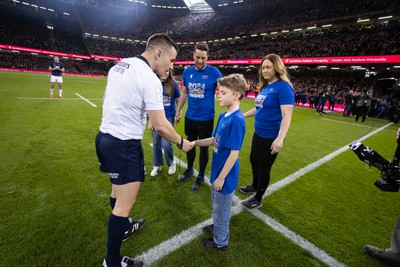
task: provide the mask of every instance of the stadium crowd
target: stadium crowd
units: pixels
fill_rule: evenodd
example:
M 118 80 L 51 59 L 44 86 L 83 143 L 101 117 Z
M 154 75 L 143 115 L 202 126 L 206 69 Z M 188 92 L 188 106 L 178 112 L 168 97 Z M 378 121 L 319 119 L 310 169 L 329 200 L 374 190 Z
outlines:
M 232 37 L 245 34 L 259 33 L 269 31 L 283 27 L 308 26 L 325 21 L 338 21 L 351 18 L 356 18 L 368 14 L 373 10 L 377 14 L 399 9 L 400 5 L 398 1 L 388 0 L 381 0 L 353 1 L 340 0 L 333 2 L 320 0 L 314 1 L 305 1 L 287 0 L 285 1 L 261 1 L 245 6 L 227 9 L 221 9 L 212 14 L 192 15 L 179 12 L 169 12 L 157 13 L 153 16 L 140 14 L 119 14 L 119 16 L 110 16 L 110 10 L 101 11 L 100 15 L 103 19 L 101 24 L 93 14 L 93 10 L 87 9 L 80 12 L 85 31 L 101 34 L 115 34 L 129 38 L 140 37 L 145 38 L 153 33 L 155 28 L 160 32 L 167 32 L 173 39 L 182 40 L 192 40 L 200 38 L 221 38 Z M 128 27 L 134 25 L 136 27 Z
M 356 19 L 371 10 L 376 14 L 386 14 L 391 11 L 399 13 L 400 9 L 399 1 L 387 0 L 371 0 L 359 2 L 338 1 L 334 4 L 328 1 L 310 1 L 302 2 L 291 0 L 250 5 L 244 10 L 239 8 L 235 11 L 193 15 L 181 12 L 169 13 L 119 13 L 117 17 L 111 10 L 84 8 L 77 10 L 66 5 L 65 9 L 71 11 L 68 16 L 55 12 L 49 12 L 38 9 L 33 13 L 31 7 L 4 0 L 0 0 L 0 38 L 7 44 L 86 55 L 95 54 L 124 57 L 139 53 L 145 48 L 143 43 L 128 42 L 125 40 L 144 40 L 156 31 L 168 33 L 172 38 L 178 41 L 212 40 L 216 38 L 233 38 L 227 41 L 210 44 L 210 58 L 259 58 L 268 53 L 273 52 L 288 57 L 335 56 L 394 54 L 399 53 L 398 46 L 400 24 L 397 20 L 389 23 L 354 25 Z M 271 35 L 252 38 L 234 38 L 253 34 L 306 26 L 336 21 L 339 26 L 308 31 L 293 32 L 288 34 Z M 191 59 L 191 45 L 180 47 L 179 60 Z M 87 37 L 85 33 L 91 33 L 92 37 Z M 102 37 L 108 35 L 108 40 Z
M 0 0 L 0 36 L 3 44 L 83 55 L 100 55 L 120 57 L 129 57 L 143 51 L 145 44 L 137 40 L 145 40 L 156 28 L 158 32 L 165 32 L 181 43 L 179 49 L 178 60 L 192 60 L 192 44 L 182 41 L 212 40 L 222 37 L 226 40 L 209 43 L 210 51 L 210 59 L 220 59 L 261 58 L 270 52 L 286 57 L 351 56 L 370 55 L 386 55 L 399 54 L 400 24 L 398 20 L 386 22 L 361 24 L 355 25 L 355 19 L 374 10 L 374 14 L 385 14 L 390 11 L 399 12 L 400 2 L 391 0 L 369 0 L 361 2 L 350 2 L 343 0 L 332 2 L 322 0 L 301 2 L 295 0 L 264 2 L 248 6 L 244 9 L 230 9 L 230 13 L 222 10 L 216 13 L 190 15 L 184 12 L 165 13 L 118 13 L 117 17 L 114 10 L 85 8 L 75 9 L 65 5 L 69 15 L 38 9 L 33 13 L 31 7 L 4 0 Z M 289 73 L 297 91 L 297 104 L 307 100 L 314 109 L 320 93 L 328 88 L 334 103 L 343 104 L 349 92 L 361 92 L 370 88 L 381 74 L 366 79 L 364 72 L 356 71 L 291 70 Z M 49 56 L 0 51 L 0 67 L 40 70 L 48 70 Z M 61 59 L 65 64 L 67 73 L 106 74 L 113 62 L 109 61 Z M 334 27 L 272 35 L 270 31 L 301 27 L 330 22 L 340 22 Z M 220 70 L 225 74 L 242 71 L 250 85 L 250 91 L 257 92 L 257 69 L 227 69 Z M 372 103 L 372 110 L 377 110 L 382 101 L 378 100 Z M 384 114 L 397 104 L 388 102 Z M 175 71 L 178 77 L 182 74 L 183 67 L 178 67 Z M 258 37 L 248 37 L 254 33 L 258 33 Z M 263 32 L 270 32 L 265 36 L 259 36 Z M 13 19 L 18 16 L 18 20 Z M 107 39 L 102 36 L 107 35 Z

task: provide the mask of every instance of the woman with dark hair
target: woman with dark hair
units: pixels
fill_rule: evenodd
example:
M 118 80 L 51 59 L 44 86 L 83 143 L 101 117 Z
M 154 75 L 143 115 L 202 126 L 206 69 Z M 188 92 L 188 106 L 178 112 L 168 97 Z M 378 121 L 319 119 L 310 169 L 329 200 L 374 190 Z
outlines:
M 166 139 L 161 137 L 153 128 L 149 122 L 149 127 L 152 131 L 153 149 L 153 168 L 150 174 L 152 176 L 156 176 L 160 171 L 163 164 L 163 159 L 162 150 L 164 150 L 165 157 L 168 168 L 168 174 L 171 175 L 176 172 L 176 163 L 174 159 L 173 148 L 172 143 Z M 176 111 L 175 109 L 175 105 L 179 99 L 180 95 L 179 87 L 177 83 L 173 78 L 172 70 L 170 70 L 166 77 L 160 77 L 162 83 L 163 89 L 163 101 L 165 113 L 166 117 L 170 123 L 174 126 L 174 120 Z

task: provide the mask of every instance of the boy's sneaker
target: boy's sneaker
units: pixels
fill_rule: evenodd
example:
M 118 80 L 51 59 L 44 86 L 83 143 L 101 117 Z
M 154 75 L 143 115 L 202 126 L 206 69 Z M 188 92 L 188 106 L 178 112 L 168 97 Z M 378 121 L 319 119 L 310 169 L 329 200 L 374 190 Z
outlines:
M 193 191 L 200 189 L 200 188 L 204 183 L 204 178 L 198 177 L 193 185 L 191 189 Z
M 257 191 L 257 189 L 254 189 L 252 185 L 249 185 L 245 186 L 239 187 L 239 190 L 241 193 L 248 194 L 256 193 Z
M 213 234 L 214 225 L 212 224 L 210 225 L 208 225 L 202 228 L 202 232 L 206 234 Z
M 60 99 L 63 98 L 61 95 L 59 97 Z
M 126 256 L 123 256 L 122 260 L 120 264 L 121 267 L 141 267 L 143 266 L 143 262 L 139 260 L 135 260 Z M 103 267 L 110 267 L 107 264 L 106 260 L 104 258 L 103 263 Z
M 160 173 L 161 167 L 162 166 L 153 166 L 153 170 L 151 171 L 150 175 L 153 177 L 157 175 L 158 175 L 159 171 Z
M 183 174 L 179 175 L 178 181 L 179 180 L 180 182 L 184 182 L 186 181 L 193 176 L 194 172 L 193 170 L 189 170 L 187 169 Z
M 254 197 L 251 197 L 251 198 L 240 203 L 244 206 L 249 209 L 257 208 L 262 207 L 262 202 L 257 201 Z
M 176 163 L 174 160 L 170 166 L 169 165 L 168 174 L 170 175 L 174 174 L 176 171 Z
M 50 94 L 50 98 L 53 98 L 53 94 Z
M 145 219 L 140 219 L 136 221 L 133 221 L 132 218 L 129 218 L 130 222 L 131 222 L 131 226 L 128 231 L 127 230 L 124 234 L 123 241 L 126 241 L 133 233 L 137 231 L 143 227 L 145 223 Z
M 205 238 L 201 239 L 201 244 L 206 248 L 212 248 L 222 252 L 227 252 L 228 250 L 228 245 L 222 246 L 216 244 L 213 238 L 213 237 L 209 238 Z

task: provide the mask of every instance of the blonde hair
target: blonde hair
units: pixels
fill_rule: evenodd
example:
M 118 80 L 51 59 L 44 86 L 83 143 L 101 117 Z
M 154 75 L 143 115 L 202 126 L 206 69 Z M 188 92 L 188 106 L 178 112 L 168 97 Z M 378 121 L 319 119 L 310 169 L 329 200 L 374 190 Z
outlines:
M 258 73 L 259 78 L 259 82 L 261 86 L 261 88 L 263 88 L 268 84 L 268 80 L 264 79 L 262 75 L 262 65 L 264 61 L 268 59 L 268 60 L 272 62 L 278 80 L 284 81 L 289 83 L 293 90 L 293 84 L 291 83 L 287 73 L 286 68 L 284 64 L 279 56 L 275 54 L 270 54 L 268 55 L 267 55 L 262 59 Z
M 235 73 L 225 77 L 221 78 L 218 79 L 218 86 L 224 86 L 231 90 L 233 93 L 239 92 L 241 95 L 239 99 L 240 100 L 242 99 L 245 93 L 246 89 L 247 82 L 242 74 Z

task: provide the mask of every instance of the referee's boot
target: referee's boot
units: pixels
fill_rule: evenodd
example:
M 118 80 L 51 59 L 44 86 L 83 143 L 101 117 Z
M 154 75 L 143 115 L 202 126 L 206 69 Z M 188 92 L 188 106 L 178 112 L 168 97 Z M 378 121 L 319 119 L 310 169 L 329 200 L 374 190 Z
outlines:
M 129 218 L 131 225 L 129 229 L 124 233 L 123 241 L 124 241 L 128 240 L 131 235 L 139 230 L 143 227 L 145 223 L 145 219 L 140 219 L 136 221 L 133 221 L 132 218 Z
M 143 262 L 139 260 L 135 260 L 124 255 L 119 266 L 124 267 L 141 267 L 145 264 Z M 107 264 L 106 259 L 105 260 L 104 258 L 102 266 L 105 267 L 111 267 Z

